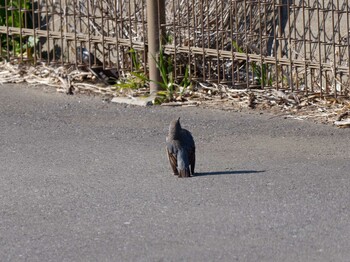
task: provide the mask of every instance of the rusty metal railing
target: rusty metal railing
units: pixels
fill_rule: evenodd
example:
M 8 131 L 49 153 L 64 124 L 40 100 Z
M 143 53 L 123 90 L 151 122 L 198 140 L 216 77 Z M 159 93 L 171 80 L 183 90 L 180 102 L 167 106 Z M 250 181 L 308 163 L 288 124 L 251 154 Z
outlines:
M 210 1 L 172 1 L 172 11 L 167 14 L 168 22 L 166 26 L 173 38 L 166 46 L 166 50 L 176 58 L 180 56 L 186 63 L 191 65 L 191 77 L 196 80 L 225 84 L 235 87 L 260 88 L 270 87 L 287 89 L 308 93 L 318 92 L 322 94 L 348 95 L 349 89 L 349 10 L 350 6 L 348 1 L 315 1 L 311 0 L 305 1 L 280 0 L 274 1 L 263 0 L 253 1 L 249 0 L 235 1 L 222 0 Z
M 147 0 L 101 0 L 91 1 L 73 0 L 14 0 L 12 1 L 1 1 L 0 42 L 1 57 L 8 60 L 28 61 L 56 65 L 73 64 L 103 70 L 114 70 L 116 77 L 128 71 L 142 70 L 148 74 L 148 49 L 147 30 L 150 26 L 161 27 L 162 52 L 172 57 L 175 79 L 181 80 L 187 71 L 192 81 L 226 85 L 231 88 L 267 88 L 286 89 L 307 94 L 318 93 L 322 95 L 349 96 L 350 54 L 350 4 L 348 0 L 211 0 L 166 0 L 164 10 L 156 10 L 165 12 L 165 21 L 157 25 L 153 25 L 147 22 Z
M 5 15 L 0 25 L 1 42 L 0 44 L 1 56 L 7 60 L 32 61 L 36 63 L 44 62 L 51 65 L 75 64 L 79 66 L 87 66 L 97 69 L 114 69 L 120 72 L 131 71 L 135 70 L 135 63 L 146 63 L 146 33 L 145 1 L 141 0 L 122 1 L 118 0 L 83 1 L 77 0 L 71 1 L 63 0 L 13 0 L 4 2 L 0 9 L 0 13 Z

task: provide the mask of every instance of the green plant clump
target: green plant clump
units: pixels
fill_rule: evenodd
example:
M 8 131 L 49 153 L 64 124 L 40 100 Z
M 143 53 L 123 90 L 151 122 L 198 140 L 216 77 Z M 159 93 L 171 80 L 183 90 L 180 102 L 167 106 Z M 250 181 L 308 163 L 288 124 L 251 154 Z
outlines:
M 267 86 L 271 86 L 272 84 L 272 78 L 269 72 L 270 72 L 270 70 L 269 65 L 265 64 L 261 64 L 261 65 L 255 62 L 251 62 L 250 64 L 251 66 L 252 72 L 254 76 L 254 79 L 258 85 L 260 85 L 264 87 Z M 240 53 L 244 53 L 244 52 L 243 48 L 240 47 L 236 41 L 232 41 L 232 44 L 235 49 Z
M 115 87 L 119 90 L 136 90 L 145 87 L 149 81 L 149 79 L 148 79 L 143 71 L 142 63 L 141 63 L 137 53 L 135 49 L 131 48 L 130 48 L 129 52 L 132 65 L 134 71 L 129 74 L 126 78 L 122 79 L 119 80 L 115 85 Z
M 0 0 L 0 26 L 4 26 L 20 28 L 33 28 L 33 20 L 28 10 L 32 9 L 32 0 Z M 27 37 L 29 36 L 22 37 L 18 35 L 12 35 L 11 38 L 5 34 L 1 34 L 0 39 L 3 53 L 2 55 L 10 54 L 16 56 L 26 51 L 28 57 L 32 57 L 32 49 L 38 41 L 36 38 L 35 42 L 33 37 Z
M 142 65 L 139 61 L 136 51 L 134 49 L 130 49 L 129 53 L 131 57 L 132 64 L 134 69 L 127 78 L 119 81 L 115 86 L 120 90 L 125 90 L 129 89 L 134 90 L 144 87 L 152 81 L 156 83 L 160 86 L 162 90 L 157 92 L 157 98 L 155 101 L 156 104 L 160 104 L 164 102 L 174 100 L 175 94 L 182 96 L 187 87 L 191 86 L 191 82 L 189 76 L 189 66 L 186 66 L 185 73 L 180 83 L 181 84 L 177 84 L 173 76 L 173 64 L 171 56 L 166 56 L 163 50 L 161 48 L 158 59 L 154 58 L 158 67 L 162 81 L 160 82 L 155 81 L 151 80 L 147 77 L 143 71 Z
M 157 93 L 160 98 L 156 102 L 160 103 L 174 100 L 175 94 L 182 96 L 187 87 L 191 86 L 191 82 L 189 76 L 189 67 L 187 64 L 183 78 L 179 84 L 177 84 L 173 76 L 173 64 L 171 56 L 166 56 L 163 49 L 161 49 L 159 54 L 159 58 L 156 62 L 163 82 L 157 82 L 162 89 L 162 90 Z

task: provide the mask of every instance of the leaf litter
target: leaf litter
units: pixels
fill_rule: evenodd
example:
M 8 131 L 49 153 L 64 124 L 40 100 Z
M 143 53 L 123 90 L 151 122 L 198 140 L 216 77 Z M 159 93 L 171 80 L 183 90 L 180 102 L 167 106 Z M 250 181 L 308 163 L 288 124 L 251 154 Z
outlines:
M 235 111 L 241 111 L 252 110 L 260 112 L 267 112 L 279 116 L 300 120 L 307 120 L 327 124 L 332 124 L 340 128 L 350 127 L 350 101 L 348 97 L 338 97 L 322 95 L 318 93 L 307 94 L 286 89 L 233 89 L 226 85 L 202 83 L 196 83 L 179 94 L 175 93 L 173 101 L 162 103 L 161 106 L 178 106 L 187 107 L 200 106 L 198 107 Z M 73 67 L 69 68 L 63 66 L 54 68 L 44 65 L 32 66 L 17 64 L 16 65 L 6 62 L 0 62 L 0 84 L 9 83 L 22 83 L 26 82 L 30 85 L 45 85 L 54 87 L 59 92 L 70 94 L 75 93 L 96 94 L 111 98 L 117 96 L 127 96 L 132 97 L 147 96 L 149 92 L 147 87 L 134 90 L 117 90 L 115 86 L 109 86 L 102 84 L 92 73 L 78 70 Z

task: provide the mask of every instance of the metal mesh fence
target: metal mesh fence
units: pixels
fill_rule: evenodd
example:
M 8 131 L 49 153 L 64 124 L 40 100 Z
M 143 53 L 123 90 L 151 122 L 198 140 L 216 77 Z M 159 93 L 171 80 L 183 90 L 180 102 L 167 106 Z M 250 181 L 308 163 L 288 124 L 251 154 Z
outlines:
M 350 9 L 349 0 L 200 0 L 167 0 L 165 3 L 166 23 L 158 26 L 163 29 L 163 52 L 171 58 L 174 77 L 180 81 L 188 71 L 192 81 L 206 82 L 226 85 L 232 88 L 267 88 L 286 89 L 302 93 L 318 93 L 322 95 L 349 96 L 349 51 Z M 117 76 L 129 71 L 147 71 L 147 26 L 146 0 L 97 0 L 91 1 L 73 0 L 0 0 L 0 42 L 1 57 L 8 60 L 29 61 L 36 63 L 43 62 L 54 65 L 74 64 L 80 66 L 115 71 Z
M 145 31 L 145 3 L 141 0 L 126 1 L 114 0 L 85 1 L 49 0 L 29 1 L 25 0 L 14 0 L 10 1 L 4 1 L 0 7 L 0 12 L 4 18 L 0 24 L 1 42 L 1 56 L 9 60 L 33 61 L 34 63 L 43 62 L 53 65 L 58 64 L 62 65 L 74 63 L 78 66 L 88 66 L 93 68 L 114 69 L 120 72 L 134 70 L 135 64 L 145 63 L 146 36 Z
M 349 61 L 349 1 L 316 1 L 312 0 L 304 1 L 279 0 L 275 1 L 251 1 L 247 0 L 239 1 L 220 0 L 212 1 L 181 1 L 173 0 L 172 15 L 168 14 L 169 20 L 166 31 L 172 35 L 172 40 L 166 47 L 175 57 L 186 54 L 187 64 L 191 65 L 192 77 L 200 80 L 226 84 L 236 87 L 265 87 L 284 88 L 307 93 L 319 92 L 324 94 L 347 95 L 348 91 Z

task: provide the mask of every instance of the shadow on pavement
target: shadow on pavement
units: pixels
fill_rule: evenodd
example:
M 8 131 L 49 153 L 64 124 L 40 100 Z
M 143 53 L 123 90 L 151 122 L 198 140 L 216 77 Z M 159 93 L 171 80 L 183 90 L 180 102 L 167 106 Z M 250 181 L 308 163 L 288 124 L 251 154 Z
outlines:
M 221 175 L 233 175 L 250 174 L 260 173 L 267 172 L 264 170 L 234 170 L 230 171 L 223 171 L 205 172 L 195 173 L 194 177 L 204 176 Z

